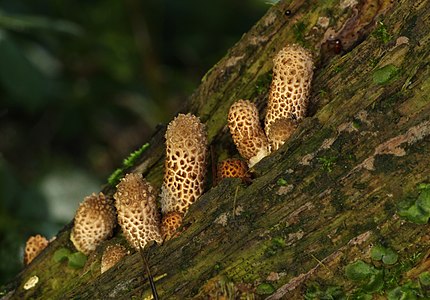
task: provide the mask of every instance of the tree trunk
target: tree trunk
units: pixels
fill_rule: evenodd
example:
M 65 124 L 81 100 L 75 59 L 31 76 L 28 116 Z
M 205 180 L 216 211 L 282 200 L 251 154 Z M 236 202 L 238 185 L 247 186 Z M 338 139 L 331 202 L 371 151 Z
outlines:
M 429 64 L 430 42 L 430 0 L 370 1 L 343 0 L 339 1 L 292 0 L 279 2 L 209 71 L 183 111 L 195 113 L 206 123 L 213 156 L 212 162 L 237 154 L 226 125 L 226 117 L 230 105 L 239 99 L 252 99 L 258 106 L 263 117 L 270 81 L 273 56 L 287 43 L 299 43 L 312 51 L 317 62 L 312 86 L 310 115 L 301 123 L 291 139 L 279 150 L 263 160 L 253 168 L 253 182 L 247 186 L 237 179 L 224 180 L 215 187 L 210 187 L 210 174 L 206 193 L 192 206 L 184 220 L 180 236 L 161 245 L 147 249 L 149 263 L 160 299 L 224 299 L 228 298 L 259 299 L 340 299 L 342 295 L 381 298 L 390 293 L 411 293 L 418 297 L 426 295 L 426 274 L 419 276 L 428 267 L 427 254 L 430 242 L 427 224 L 415 224 L 413 216 L 400 217 L 399 212 L 408 202 L 412 207 L 420 193 L 419 185 L 430 181 L 430 100 L 430 69 Z M 100 260 L 103 249 L 113 243 L 126 243 L 119 230 L 90 256 L 83 269 L 71 269 L 65 262 L 53 262 L 53 254 L 60 248 L 74 249 L 69 239 L 70 223 L 46 249 L 9 284 L 1 289 L 5 299 L 148 299 L 152 294 L 140 255 L 134 252 L 107 272 L 100 274 Z M 157 187 L 161 187 L 164 164 L 164 126 L 155 132 L 149 147 L 134 166 L 122 172 L 140 172 Z M 40 282 L 27 291 L 22 287 L 33 276 L 38 276 Z M 107 184 L 103 192 L 112 197 L 115 188 Z M 343 45 L 341 50 L 335 40 L 339 39 Z M 385 249 L 381 256 L 375 249 Z

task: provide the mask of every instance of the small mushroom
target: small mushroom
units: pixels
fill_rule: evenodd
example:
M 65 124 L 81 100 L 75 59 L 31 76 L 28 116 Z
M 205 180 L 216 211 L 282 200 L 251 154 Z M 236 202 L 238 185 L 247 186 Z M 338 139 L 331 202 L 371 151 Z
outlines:
M 114 196 L 115 200 L 115 206 L 118 212 L 118 222 L 127 240 L 132 247 L 137 250 L 143 249 L 148 242 L 155 241 L 158 243 L 162 242 L 160 231 L 160 219 L 156 204 L 155 188 L 142 177 L 142 174 L 130 173 L 123 178 L 117 186 L 117 190 Z
M 261 160 L 261 159 L 270 154 L 269 143 L 260 124 L 257 107 L 248 100 L 239 100 L 230 107 L 228 117 L 228 125 L 234 142 L 241 156 L 248 161 L 249 168 L 251 167 Z
M 180 235 L 175 231 L 181 226 L 183 217 L 183 214 L 175 211 L 171 211 L 163 216 L 161 226 L 161 231 L 163 238 L 163 240 L 168 240 L 175 236 Z
M 273 75 L 269 93 L 267 111 L 265 119 L 265 132 L 271 144 L 271 151 L 277 150 L 290 136 L 295 129 L 296 122 L 302 120 L 306 115 L 309 99 L 308 99 L 310 90 L 314 64 L 310 52 L 301 46 L 293 44 L 285 47 L 275 56 L 274 60 Z M 275 126 L 275 121 L 282 119 L 284 121 L 279 121 Z
M 105 272 L 115 265 L 125 256 L 129 254 L 129 251 L 123 246 L 119 244 L 113 244 L 115 245 L 111 245 L 107 246 L 103 253 L 101 261 L 101 273 Z
M 33 259 L 40 254 L 40 252 L 48 246 L 49 242 L 46 238 L 38 234 L 39 235 L 32 236 L 27 240 L 24 252 L 24 264 L 26 265 L 30 264 Z
M 161 209 L 163 214 L 174 211 L 185 214 L 191 204 L 195 202 L 203 192 L 206 170 L 207 148 L 207 135 L 205 127 L 200 121 L 199 118 L 191 114 L 179 114 L 168 126 L 165 136 L 166 140 L 166 154 L 164 180 L 161 190 Z
M 70 238 L 77 250 L 87 255 L 96 249 L 97 246 L 112 235 L 112 231 L 116 224 L 116 217 L 115 210 L 112 204 L 103 193 L 95 194 L 94 192 L 92 195 L 85 197 L 84 201 L 79 206 L 75 215 L 74 221 L 74 225 L 71 232 Z
M 243 160 L 239 159 L 226 159 L 226 160 L 219 162 L 217 168 L 217 181 L 220 181 L 225 178 L 239 178 L 243 180 L 245 182 L 249 180 L 250 178 L 248 171 L 248 167 L 247 165 Z

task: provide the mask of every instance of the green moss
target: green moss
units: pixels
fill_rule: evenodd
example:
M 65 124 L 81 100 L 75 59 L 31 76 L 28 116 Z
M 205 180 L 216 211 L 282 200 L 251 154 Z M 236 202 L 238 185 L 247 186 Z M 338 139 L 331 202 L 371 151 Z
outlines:
M 299 22 L 293 25 L 293 30 L 296 41 L 298 43 L 302 45 L 306 44 L 305 43 L 305 35 L 306 25 L 303 23 L 305 22 Z
M 142 147 L 135 151 L 131 153 L 130 154 L 127 158 L 123 160 L 123 167 L 126 168 L 132 167 L 141 156 L 145 150 L 149 148 L 150 144 L 148 143 L 147 143 L 142 146 Z
M 391 81 L 398 74 L 399 70 L 399 68 L 392 64 L 389 64 L 385 66 L 374 71 L 372 75 L 372 79 L 374 84 L 381 84 L 379 85 L 385 84 Z
M 123 170 L 121 169 L 116 169 L 108 178 L 108 184 L 114 187 L 119 182 L 123 175 Z
M 322 169 L 326 172 L 331 173 L 335 164 L 337 160 L 337 157 L 332 156 L 324 156 L 316 158 L 321 165 Z
M 256 95 L 261 95 L 267 93 L 270 87 L 270 86 L 272 79 L 272 74 L 273 73 L 269 72 L 268 73 L 260 75 L 257 80 L 255 86 L 255 90 L 253 94 Z
M 378 24 L 377 28 L 373 31 L 372 36 L 373 36 L 377 39 L 384 44 L 388 43 L 392 38 L 392 36 L 388 33 L 387 26 L 382 22 L 378 22 Z

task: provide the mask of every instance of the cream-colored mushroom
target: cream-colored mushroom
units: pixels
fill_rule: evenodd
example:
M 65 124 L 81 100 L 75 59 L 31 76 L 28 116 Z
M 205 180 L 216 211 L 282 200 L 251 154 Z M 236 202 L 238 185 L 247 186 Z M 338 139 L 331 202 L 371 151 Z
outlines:
M 94 193 L 86 198 L 79 206 L 75 215 L 74 221 L 74 225 L 72 229 L 70 238 L 77 250 L 78 250 L 87 255 L 94 250 L 103 241 L 110 237 L 116 224 L 116 217 L 115 210 L 112 204 L 103 193 L 96 194 Z
M 274 64 L 272 81 L 269 93 L 268 104 L 265 120 L 265 129 L 266 135 L 271 143 L 272 151 L 276 150 L 289 138 L 296 127 L 296 123 L 301 120 L 306 116 L 309 100 L 309 95 L 313 73 L 314 64 L 310 52 L 301 46 L 295 45 L 289 45 L 282 49 L 275 57 L 273 61 Z
M 185 214 L 191 204 L 195 202 L 203 192 L 206 172 L 207 148 L 207 135 L 205 127 L 200 121 L 199 118 L 191 114 L 179 114 L 168 126 L 166 133 L 166 154 L 164 180 L 161 190 L 161 209 L 163 214 L 175 211 Z
M 156 204 L 156 197 L 155 190 L 150 183 L 145 180 L 141 174 L 132 173 L 126 175 L 117 186 L 117 190 L 114 195 L 116 208 L 118 213 L 118 222 L 127 240 L 132 247 L 137 250 L 146 246 L 149 242 L 154 241 L 158 243 L 162 242 L 160 231 L 160 219 L 158 210 Z
M 261 160 L 261 159 L 270 154 L 269 143 L 260 124 L 257 107 L 254 104 L 247 100 L 239 100 L 230 107 L 228 117 L 228 125 L 234 142 L 241 156 L 248 161 L 249 168 L 251 167 Z

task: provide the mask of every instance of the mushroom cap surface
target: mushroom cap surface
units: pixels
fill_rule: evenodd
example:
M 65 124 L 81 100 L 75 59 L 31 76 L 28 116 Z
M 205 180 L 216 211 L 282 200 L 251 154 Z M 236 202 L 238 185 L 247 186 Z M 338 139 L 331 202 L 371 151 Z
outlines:
M 103 241 L 110 237 L 116 224 L 116 215 L 115 210 L 112 204 L 103 193 L 96 194 L 94 192 L 92 195 L 85 197 L 84 201 L 79 206 L 75 215 L 74 221 L 74 225 L 72 229 L 70 238 L 77 250 L 87 255 L 94 250 Z
M 122 178 L 117 186 L 117 190 L 114 195 L 116 208 L 118 213 L 118 222 L 127 240 L 132 247 L 137 250 L 145 247 L 148 242 L 155 241 L 161 244 L 160 225 L 160 218 L 156 203 L 156 197 L 155 190 L 150 183 L 143 178 L 141 174 L 131 173 Z
M 163 214 L 173 211 L 181 212 L 185 214 L 189 206 L 197 200 L 204 190 L 204 186 L 206 170 L 207 150 L 207 135 L 205 127 L 200 121 L 199 118 L 191 114 L 179 114 L 168 126 L 165 136 L 166 140 L 166 153 L 165 170 L 163 184 L 161 190 L 161 209 Z
M 228 117 L 228 125 L 234 142 L 241 156 L 248 161 L 249 166 L 251 167 L 256 163 L 266 156 L 270 154 L 269 143 L 260 124 L 257 106 L 248 100 L 241 100 L 243 99 L 237 101 L 230 107 Z
M 285 47 L 276 55 L 273 61 L 274 65 L 273 70 L 272 82 L 270 87 L 267 111 L 265 119 L 265 130 L 266 134 L 269 138 L 273 136 L 270 131 L 274 122 L 279 119 L 284 118 L 299 121 L 305 117 L 309 101 L 309 95 L 314 65 L 311 53 L 306 49 L 298 45 L 294 44 Z

